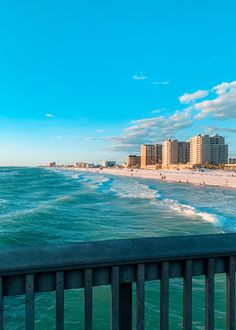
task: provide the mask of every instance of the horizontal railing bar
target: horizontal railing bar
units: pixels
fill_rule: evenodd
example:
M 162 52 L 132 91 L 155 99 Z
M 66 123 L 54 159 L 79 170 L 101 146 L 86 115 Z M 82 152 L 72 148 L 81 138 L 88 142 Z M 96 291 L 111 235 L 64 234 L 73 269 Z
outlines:
M 7 296 L 25 293 L 25 275 L 9 276 L 4 277 L 4 295 Z M 47 273 L 42 272 L 41 274 L 35 274 L 35 292 L 42 292 L 55 291 L 55 272 Z M 73 270 L 69 271 L 67 270 L 64 274 L 64 290 L 71 289 L 82 288 L 84 287 L 83 270 Z M 107 285 L 111 284 L 111 267 L 98 267 L 93 269 L 93 286 Z M 129 283 L 136 282 L 136 269 L 137 265 L 127 265 L 119 267 L 119 277 L 120 283 Z M 161 276 L 161 263 L 145 263 L 145 281 L 159 280 Z M 185 274 L 184 272 L 186 260 L 174 261 L 169 262 L 169 278 L 183 278 Z M 206 275 L 208 257 L 200 260 L 198 259 L 192 261 L 192 276 L 197 276 Z M 226 273 L 228 265 L 228 257 L 224 258 L 215 258 L 215 274 Z
M 89 268 L 100 266 L 107 266 L 143 263 L 158 261 L 192 259 L 207 257 L 219 257 L 232 256 L 236 254 L 236 234 L 217 234 L 213 235 L 182 236 L 170 237 L 146 238 L 119 240 L 89 242 L 56 246 L 50 246 L 9 249 L 1 249 L 0 254 L 1 265 L 0 268 L 0 276 L 23 273 L 33 273 L 51 271 L 57 271 L 70 269 Z

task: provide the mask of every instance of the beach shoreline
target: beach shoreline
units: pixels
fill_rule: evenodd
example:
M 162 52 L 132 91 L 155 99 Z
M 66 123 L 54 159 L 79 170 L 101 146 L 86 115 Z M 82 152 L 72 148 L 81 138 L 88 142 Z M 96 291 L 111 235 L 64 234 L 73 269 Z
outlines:
M 163 182 L 176 182 L 180 184 L 191 184 L 201 186 L 212 186 L 236 189 L 236 173 L 228 171 L 218 170 L 204 170 L 203 172 L 196 170 L 152 170 L 138 169 L 104 168 L 65 168 L 67 169 L 96 174 L 105 174 L 118 176 L 139 178 L 144 179 L 152 179 L 157 180 Z

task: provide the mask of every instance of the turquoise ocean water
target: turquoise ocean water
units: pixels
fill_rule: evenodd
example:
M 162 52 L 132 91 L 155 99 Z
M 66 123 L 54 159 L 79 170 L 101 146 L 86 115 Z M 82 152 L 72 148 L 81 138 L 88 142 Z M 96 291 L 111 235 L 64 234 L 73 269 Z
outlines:
M 51 244 L 63 244 L 72 242 L 139 237 L 183 235 L 236 232 L 236 191 L 215 187 L 201 187 L 185 184 L 158 182 L 154 180 L 146 180 L 105 175 L 102 173 L 92 174 L 68 170 L 51 170 L 40 168 L 0 168 L 0 245 L 2 249 L 6 247 L 27 246 Z M 65 301 L 66 329 L 83 329 L 83 290 L 72 290 L 67 292 Z M 54 321 L 55 311 L 55 293 L 48 294 L 38 294 L 36 300 L 36 329 L 55 329 Z M 94 329 L 109 329 L 109 289 L 104 287 L 94 289 Z M 6 320 L 6 329 L 17 330 L 24 329 L 24 297 L 18 297 L 7 297 L 5 302 Z M 158 329 L 159 315 L 157 308 L 159 304 L 159 282 L 155 282 L 146 284 L 146 321 L 147 329 Z M 171 285 L 170 300 L 170 330 L 182 329 L 182 280 L 173 280 Z M 194 282 L 193 313 L 194 329 L 204 329 L 204 278 L 195 278 Z M 216 275 L 216 311 L 215 315 L 216 323 L 216 329 L 225 329 L 225 277 L 221 275 Z M 98 308 L 102 304 L 103 308 Z

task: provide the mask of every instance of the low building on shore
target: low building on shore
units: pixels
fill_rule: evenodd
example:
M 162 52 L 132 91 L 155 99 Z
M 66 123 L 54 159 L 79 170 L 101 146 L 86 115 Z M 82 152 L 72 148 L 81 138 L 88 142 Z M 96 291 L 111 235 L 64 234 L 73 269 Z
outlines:
M 54 160 L 53 162 L 49 162 L 48 166 L 51 167 L 56 167 L 56 162 Z
M 229 158 L 228 164 L 236 164 L 236 158 Z
M 141 156 L 133 155 L 128 155 L 127 160 L 125 164 L 125 167 L 130 168 L 140 168 L 141 162 Z
M 109 167 L 107 168 L 111 167 L 115 167 L 116 165 L 116 161 L 110 161 L 112 160 L 105 161 L 104 159 L 101 163 L 102 167 L 107 167 L 105 168 Z
M 99 167 L 99 165 L 95 165 L 94 163 L 78 162 L 74 164 L 74 167 L 77 168 L 95 168 Z

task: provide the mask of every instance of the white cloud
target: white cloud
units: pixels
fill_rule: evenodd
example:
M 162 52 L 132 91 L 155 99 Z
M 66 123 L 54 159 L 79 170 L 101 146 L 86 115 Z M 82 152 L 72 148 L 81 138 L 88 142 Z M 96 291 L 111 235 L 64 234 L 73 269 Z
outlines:
M 199 99 L 201 99 L 207 96 L 208 96 L 209 92 L 205 90 L 199 90 L 193 93 L 186 93 L 183 95 L 179 97 L 180 104 L 181 103 L 182 103 L 186 104 L 191 103 Z
M 140 151 L 140 145 L 144 143 L 157 143 L 169 138 L 174 138 L 178 137 L 179 133 L 183 136 L 183 130 L 193 126 L 194 122 L 198 121 L 201 123 L 200 119 L 207 117 L 211 117 L 216 120 L 226 120 L 236 118 L 236 81 L 228 83 L 223 83 L 213 87 L 210 93 L 204 90 L 200 90 L 191 94 L 185 94 L 179 99 L 183 103 L 189 103 L 195 101 L 194 103 L 182 109 L 176 111 L 168 116 L 160 115 L 155 117 L 136 120 L 133 120 L 129 126 L 118 136 L 111 136 L 103 139 L 112 143 L 111 149 L 116 151 L 135 152 Z M 234 128 L 223 129 L 217 128 L 217 130 L 210 127 L 209 128 L 205 127 L 204 130 L 207 134 L 207 130 L 216 131 L 214 132 L 222 130 L 229 133 L 234 133 L 236 129 Z M 151 111 L 154 114 L 166 109 L 162 108 Z M 209 95 L 208 99 L 203 101 L 196 101 L 199 99 Z
M 130 126 L 123 130 L 121 136 L 109 137 L 108 140 L 112 142 L 112 147 L 118 151 L 127 150 L 135 152 L 139 150 L 141 144 L 146 143 L 154 143 L 161 142 L 166 139 L 171 137 L 174 138 L 177 132 L 192 125 L 191 117 L 189 111 L 185 111 L 180 117 L 180 113 L 176 113 L 173 115 L 167 118 L 163 116 L 159 116 L 151 118 L 148 118 L 137 120 L 132 121 Z
M 133 77 L 134 80 L 142 81 L 147 79 L 148 77 L 141 72 L 141 73 L 137 74 L 136 73 Z
M 227 127 L 209 127 L 208 130 L 209 134 L 214 134 L 212 133 L 216 134 L 218 132 L 225 132 L 231 134 L 236 134 L 236 126 L 235 128 Z
M 170 117 L 170 120 L 174 122 L 179 122 L 183 121 L 187 119 L 188 120 L 190 119 L 192 115 L 192 111 L 193 109 L 192 107 L 188 107 L 183 110 L 176 110 L 174 114 Z
M 99 133 L 103 133 L 105 131 L 102 129 L 97 129 L 96 132 Z
M 215 86 L 211 91 L 215 93 L 215 97 L 211 99 L 200 102 L 195 104 L 194 107 L 197 112 L 195 119 L 201 119 L 207 116 L 211 116 L 214 118 L 223 120 L 228 119 L 236 118 L 236 81 L 234 81 L 229 83 L 225 82 L 219 85 Z
M 150 112 L 152 114 L 156 114 L 161 112 L 167 109 L 163 108 L 158 108 L 160 109 L 155 109 Z
M 150 84 L 155 85 L 167 85 L 171 83 L 168 81 L 154 81 Z
M 148 79 L 148 76 L 142 72 L 141 72 L 137 74 L 135 74 L 132 78 L 134 79 L 132 80 L 143 81 Z M 153 81 L 149 83 L 152 85 L 166 85 L 170 84 L 170 81 L 164 80 L 166 81 Z
M 221 95 L 226 94 L 226 93 L 231 91 L 231 89 L 236 87 L 236 81 L 234 81 L 230 83 L 226 82 L 224 82 L 214 87 L 213 87 L 212 91 L 214 91 L 217 95 Z
M 44 115 L 49 118 L 54 118 L 56 116 L 50 113 L 48 113 Z

